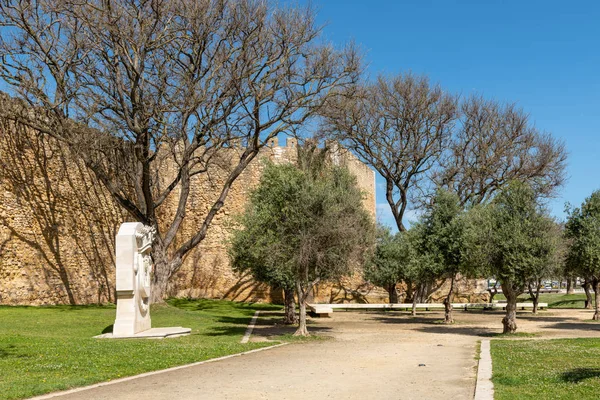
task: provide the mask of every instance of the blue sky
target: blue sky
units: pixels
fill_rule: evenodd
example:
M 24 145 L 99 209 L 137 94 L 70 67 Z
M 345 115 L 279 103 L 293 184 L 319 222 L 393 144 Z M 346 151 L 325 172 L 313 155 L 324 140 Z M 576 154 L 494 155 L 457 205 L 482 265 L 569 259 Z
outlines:
M 549 203 L 553 216 L 564 219 L 564 205 L 566 201 L 578 205 L 600 185 L 600 1 L 500 1 L 488 0 L 468 1 L 316 0 L 311 3 L 319 10 L 318 23 L 325 24 L 324 35 L 328 40 L 340 44 L 353 39 L 365 49 L 369 75 L 374 76 L 380 72 L 391 74 L 408 71 L 428 75 L 448 90 L 465 95 L 476 93 L 499 100 L 517 103 L 528 113 L 538 128 L 551 133 L 565 142 L 569 155 L 567 172 L 569 179 L 557 198 Z M 394 225 L 382 189 L 378 184 L 378 215 L 382 222 Z

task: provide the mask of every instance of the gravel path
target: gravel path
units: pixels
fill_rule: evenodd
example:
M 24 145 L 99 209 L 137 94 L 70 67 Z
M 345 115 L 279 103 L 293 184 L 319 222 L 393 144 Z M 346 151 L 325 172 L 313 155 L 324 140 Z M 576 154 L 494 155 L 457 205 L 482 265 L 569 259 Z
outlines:
M 60 400 L 75 399 L 147 399 L 382 399 L 473 399 L 477 363 L 475 356 L 477 341 L 500 332 L 502 312 L 481 313 L 456 311 L 457 324 L 450 326 L 439 324 L 442 313 L 423 313 L 415 318 L 399 312 L 378 313 L 374 312 L 337 312 L 329 319 L 314 319 L 309 327 L 333 338 L 328 340 L 283 346 L 275 349 L 101 387 L 59 397 Z M 588 311 L 569 310 L 560 312 L 547 311 L 535 316 L 528 312 L 520 313 L 518 320 L 520 331 L 538 332 L 536 338 L 555 337 L 598 336 L 600 326 L 586 322 L 593 315 Z M 273 331 L 272 327 L 261 325 L 260 318 L 251 340 L 259 340 Z

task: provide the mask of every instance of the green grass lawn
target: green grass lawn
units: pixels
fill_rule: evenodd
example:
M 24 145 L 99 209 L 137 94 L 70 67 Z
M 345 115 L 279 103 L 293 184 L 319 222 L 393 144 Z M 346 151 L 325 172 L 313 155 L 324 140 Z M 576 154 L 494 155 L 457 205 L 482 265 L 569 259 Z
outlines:
M 495 399 L 499 400 L 548 399 L 598 399 L 600 391 L 600 339 L 590 338 L 580 339 L 526 340 L 492 340 L 491 345 L 491 351 L 493 363 L 493 381 L 495 389 Z
M 120 340 L 94 339 L 93 336 L 110 331 L 115 318 L 115 306 L 105 306 L 0 307 L 0 399 L 22 398 L 75 387 L 208 359 L 267 346 L 274 343 L 239 343 L 255 310 L 279 310 L 280 307 L 267 304 L 252 304 L 223 301 L 171 299 L 167 305 L 152 306 L 152 327 L 182 326 L 192 328 L 191 336 L 158 340 L 124 339 Z
M 585 301 L 586 297 L 584 293 L 571 294 L 571 295 L 559 293 L 548 293 L 546 294 L 540 294 L 539 302 L 544 303 L 548 303 L 548 308 L 578 308 L 583 309 L 585 305 Z M 527 294 L 523 294 L 518 298 L 518 302 L 531 302 L 530 298 Z M 500 293 L 494 297 L 494 300 L 506 300 L 506 298 Z

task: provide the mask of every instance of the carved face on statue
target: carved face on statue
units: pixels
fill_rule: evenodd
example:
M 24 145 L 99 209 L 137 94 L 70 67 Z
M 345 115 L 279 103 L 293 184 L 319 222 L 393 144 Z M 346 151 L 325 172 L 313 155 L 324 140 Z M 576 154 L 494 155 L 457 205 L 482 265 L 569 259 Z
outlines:
M 136 280 L 138 304 L 143 314 L 147 312 L 149 304 L 151 282 L 152 262 L 151 257 L 149 253 L 140 253 L 138 256 L 138 267 L 136 273 Z
M 136 293 L 137 300 L 141 313 L 143 314 L 148 313 L 151 288 L 151 277 L 153 265 L 151 255 L 150 255 L 154 232 L 154 229 L 148 227 L 144 227 L 137 233 L 138 255 L 134 269 L 135 269 Z

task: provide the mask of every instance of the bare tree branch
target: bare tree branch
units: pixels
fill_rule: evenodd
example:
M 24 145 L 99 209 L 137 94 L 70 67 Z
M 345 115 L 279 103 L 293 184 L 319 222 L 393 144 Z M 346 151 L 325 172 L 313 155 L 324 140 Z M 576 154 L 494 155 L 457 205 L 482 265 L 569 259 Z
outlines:
M 275 8 L 266 0 L 185 0 L 117 1 L 34 0 L 26 1 L 0 1 L 0 78 L 13 89 L 10 93 L 23 101 L 19 103 L 0 96 L 0 117 L 23 124 L 60 141 L 82 160 L 118 203 L 136 220 L 157 227 L 158 238 L 154 248 L 156 301 L 165 292 L 169 278 L 180 268 L 185 255 L 203 240 L 214 216 L 223 205 L 232 184 L 269 139 L 282 132 L 292 132 L 302 127 L 322 106 L 332 91 L 356 80 L 360 60 L 352 46 L 340 51 L 318 42 L 319 30 L 315 24 L 314 10 L 307 8 Z M 187 238 L 178 236 L 190 195 L 192 177 L 207 173 L 216 154 L 231 147 L 237 142 L 244 150 L 224 181 L 220 194 L 197 231 Z M 168 221 L 160 218 L 156 210 L 174 195 L 177 212 Z

